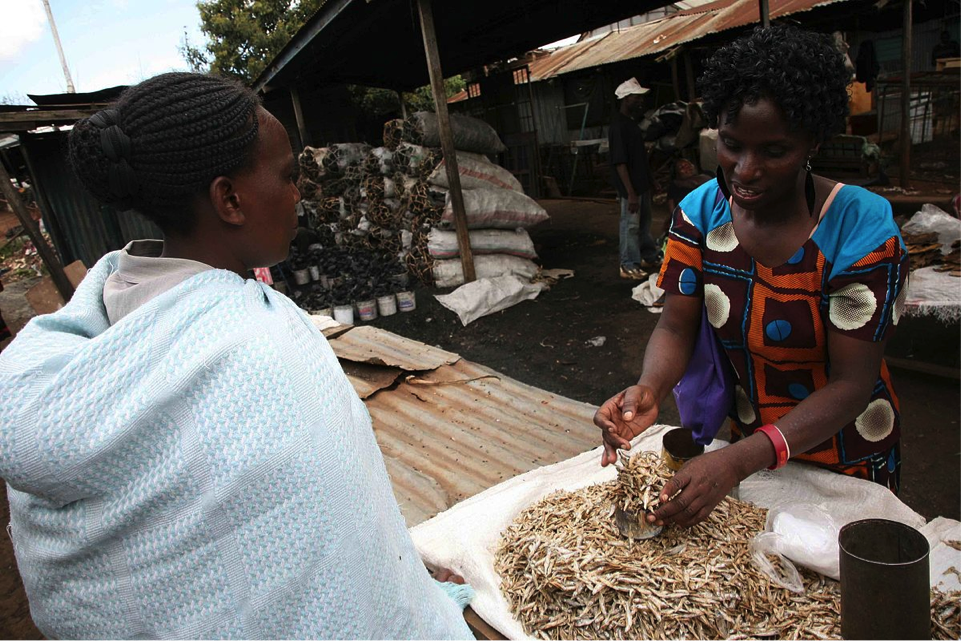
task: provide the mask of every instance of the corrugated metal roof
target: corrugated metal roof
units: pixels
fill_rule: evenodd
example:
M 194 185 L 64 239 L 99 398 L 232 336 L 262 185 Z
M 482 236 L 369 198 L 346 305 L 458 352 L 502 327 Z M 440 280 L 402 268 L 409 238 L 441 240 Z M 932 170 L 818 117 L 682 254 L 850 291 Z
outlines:
M 699 39 L 707 35 L 760 22 L 758 0 L 720 0 L 715 2 L 676 13 L 661 19 L 608 33 L 605 37 L 560 48 L 530 63 L 532 81 L 542 81 L 558 75 L 620 61 L 661 53 L 679 45 Z M 846 0 L 770 0 L 770 15 L 772 19 L 810 10 Z
M 401 376 L 397 385 L 373 393 L 364 400 L 372 418 L 375 435 L 384 457 L 397 499 L 409 527 L 415 525 L 469 497 L 515 475 L 574 456 L 599 445 L 599 432 L 592 422 L 595 407 L 518 382 L 481 365 L 461 359 L 451 365 L 444 365 L 414 378 Z M 340 338 L 356 334 L 352 342 L 382 360 L 391 360 L 394 349 L 408 340 L 382 330 L 358 333 L 355 327 Z M 367 391 L 365 382 L 352 379 L 356 389 Z
M 431 370 L 444 365 L 452 364 L 461 359 L 459 355 L 370 326 L 361 326 L 353 329 L 330 341 L 330 345 L 338 358 L 361 363 L 394 367 L 409 371 Z

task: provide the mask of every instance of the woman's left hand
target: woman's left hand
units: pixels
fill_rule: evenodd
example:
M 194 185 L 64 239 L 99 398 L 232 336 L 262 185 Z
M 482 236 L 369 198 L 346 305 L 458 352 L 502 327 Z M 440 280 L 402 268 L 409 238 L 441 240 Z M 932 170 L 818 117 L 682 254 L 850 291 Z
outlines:
M 648 517 L 648 521 L 660 524 L 674 524 L 686 527 L 695 525 L 706 519 L 717 505 L 739 481 L 734 459 L 728 451 L 735 448 L 726 448 L 701 455 L 687 462 L 664 487 L 661 492 L 662 506 Z M 682 492 L 672 500 L 666 500 L 680 490 Z

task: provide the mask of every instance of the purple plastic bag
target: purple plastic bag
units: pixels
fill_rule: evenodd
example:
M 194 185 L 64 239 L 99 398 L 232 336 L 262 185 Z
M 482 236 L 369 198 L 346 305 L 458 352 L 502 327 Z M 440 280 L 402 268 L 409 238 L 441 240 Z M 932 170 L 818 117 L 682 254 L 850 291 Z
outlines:
M 673 390 L 682 426 L 691 430 L 695 441 L 705 446 L 711 443 L 730 411 L 734 400 L 734 380 L 729 360 L 711 326 L 704 306 L 702 310 L 702 316 L 693 353 L 683 376 Z

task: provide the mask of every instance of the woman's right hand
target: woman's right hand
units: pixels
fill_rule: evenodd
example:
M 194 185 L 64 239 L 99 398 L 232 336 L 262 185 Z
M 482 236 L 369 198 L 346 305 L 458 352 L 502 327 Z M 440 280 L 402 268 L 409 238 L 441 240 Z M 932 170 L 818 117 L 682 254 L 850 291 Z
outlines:
M 604 447 L 601 462 L 602 467 L 617 461 L 617 449 L 630 450 L 630 440 L 640 434 L 656 420 L 659 408 L 652 389 L 642 385 L 634 385 L 622 391 L 605 402 L 594 415 L 594 423 L 602 430 Z

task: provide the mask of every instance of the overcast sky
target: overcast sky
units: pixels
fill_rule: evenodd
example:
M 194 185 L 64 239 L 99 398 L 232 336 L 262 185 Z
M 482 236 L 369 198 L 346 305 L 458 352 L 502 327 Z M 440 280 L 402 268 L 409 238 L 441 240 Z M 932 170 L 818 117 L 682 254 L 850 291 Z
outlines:
M 87 92 L 118 85 L 131 84 L 164 71 L 188 69 L 178 50 L 185 28 L 195 47 L 204 42 L 196 0 L 49 0 L 73 81 L 78 92 Z M 41 0 L 0 0 L 0 97 L 13 96 L 19 99 L 26 94 L 65 93 L 67 86 Z

